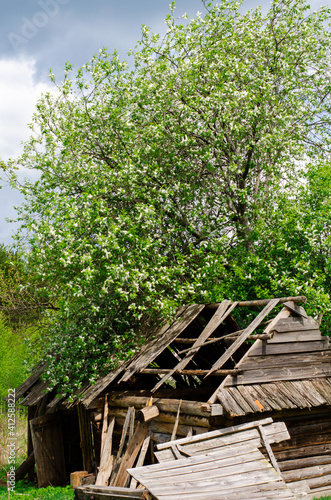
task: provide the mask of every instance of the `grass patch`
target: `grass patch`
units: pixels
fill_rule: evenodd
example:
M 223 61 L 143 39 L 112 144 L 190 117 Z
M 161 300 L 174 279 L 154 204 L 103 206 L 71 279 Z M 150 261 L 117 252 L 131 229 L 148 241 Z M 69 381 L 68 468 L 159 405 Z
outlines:
M 37 489 L 35 485 L 30 483 L 26 483 L 22 481 L 18 481 L 15 488 L 15 492 L 10 492 L 10 498 L 8 495 L 8 491 L 6 487 L 0 487 L 0 500 L 8 500 L 8 497 L 11 500 L 17 499 L 26 500 L 74 500 L 74 494 L 73 490 L 71 486 L 61 487 L 50 487 Z

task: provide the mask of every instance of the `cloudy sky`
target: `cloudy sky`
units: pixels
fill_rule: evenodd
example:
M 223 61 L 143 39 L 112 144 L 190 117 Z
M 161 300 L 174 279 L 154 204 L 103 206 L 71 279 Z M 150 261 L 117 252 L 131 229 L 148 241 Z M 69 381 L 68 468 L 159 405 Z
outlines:
M 169 11 L 169 0 L 92 0 L 26 0 L 0 0 L 0 159 L 4 160 L 19 155 L 22 141 L 26 140 L 29 135 L 28 124 L 31 120 L 37 98 L 42 93 L 48 90 L 53 90 L 48 80 L 48 71 L 51 67 L 58 80 L 62 79 L 64 63 L 69 61 L 78 67 L 86 62 L 102 47 L 108 47 L 109 51 L 117 50 L 122 58 L 127 58 L 126 54 L 141 37 L 141 25 L 145 24 L 151 27 L 153 31 L 161 33 L 165 31 L 163 19 Z M 11 244 L 11 235 L 16 227 L 5 222 L 5 218 L 12 218 L 15 214 L 13 206 L 21 203 L 19 194 L 10 188 L 4 178 L 0 195 L 0 243 Z M 200 0 L 176 0 L 176 12 L 178 16 L 186 13 L 193 18 L 197 11 L 203 12 L 203 6 Z M 265 11 L 269 6 L 269 1 L 245 0 L 244 11 L 261 4 Z M 322 5 L 331 5 L 331 0 L 311 0 L 311 6 L 314 10 Z

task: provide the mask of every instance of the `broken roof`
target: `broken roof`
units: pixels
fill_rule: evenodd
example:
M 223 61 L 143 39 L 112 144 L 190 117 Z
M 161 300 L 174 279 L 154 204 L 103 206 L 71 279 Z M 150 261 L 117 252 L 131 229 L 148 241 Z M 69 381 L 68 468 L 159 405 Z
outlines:
M 331 404 L 330 387 L 331 377 L 330 350 L 328 337 L 322 337 L 317 322 L 306 314 L 305 310 L 296 304 L 305 301 L 305 297 L 289 297 L 254 301 L 234 302 L 226 300 L 218 304 L 194 304 L 180 308 L 173 322 L 162 326 L 157 330 L 151 333 L 145 344 L 131 360 L 125 362 L 99 379 L 95 385 L 87 383 L 73 403 L 65 402 L 67 407 L 80 400 L 88 408 L 103 391 L 111 387 L 119 389 L 133 383 L 138 387 L 142 387 L 154 394 L 162 387 L 173 387 L 197 389 L 202 387 L 210 402 L 219 401 L 230 415 L 235 416 L 264 411 L 299 408 Z M 35 404 L 44 394 L 45 385 L 33 374 L 17 391 L 18 396 L 26 395 L 22 403 L 29 405 Z M 246 306 L 249 310 L 251 322 L 245 326 L 241 317 L 241 309 Z M 280 303 L 284 305 L 271 321 L 264 323 L 267 317 Z M 48 405 L 54 407 L 59 398 L 53 398 Z M 256 316 L 252 308 L 264 307 Z

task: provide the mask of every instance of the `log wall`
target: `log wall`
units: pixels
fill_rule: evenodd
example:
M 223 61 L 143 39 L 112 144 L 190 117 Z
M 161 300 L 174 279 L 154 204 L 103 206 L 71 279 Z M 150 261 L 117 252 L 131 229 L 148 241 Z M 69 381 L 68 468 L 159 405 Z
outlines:
M 325 493 L 331 493 L 331 425 L 330 412 L 322 414 L 307 416 L 285 420 L 291 439 L 286 441 L 272 445 L 273 450 L 283 477 L 293 491 L 299 492 L 308 490 L 309 494 L 308 498 L 312 498 L 316 495 L 317 498 Z

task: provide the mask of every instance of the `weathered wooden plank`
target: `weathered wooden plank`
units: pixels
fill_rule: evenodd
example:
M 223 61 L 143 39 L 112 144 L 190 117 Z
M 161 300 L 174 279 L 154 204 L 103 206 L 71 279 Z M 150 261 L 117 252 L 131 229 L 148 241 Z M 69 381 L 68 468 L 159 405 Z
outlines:
M 117 475 L 113 482 L 113 486 L 124 486 L 128 478 L 127 469 L 133 466 L 148 431 L 149 425 L 148 423 L 142 423 L 138 422 L 135 432 L 131 440 L 129 441 L 127 449 L 125 453 L 122 458 Z
M 236 445 L 242 446 L 248 444 L 254 447 L 259 447 L 263 446 L 259 432 L 256 426 L 254 428 L 243 430 L 242 431 L 215 437 L 198 441 L 196 440 L 187 442 L 185 439 L 174 441 L 157 446 L 158 450 L 155 454 L 160 462 L 175 459 L 171 447 L 172 444 L 181 441 L 180 446 L 182 446 L 187 453 L 194 455 L 218 450 L 231 445 L 232 449 Z M 288 439 L 289 437 L 285 424 L 281 423 L 273 423 L 265 426 L 265 431 L 269 441 L 273 443 Z M 198 437 L 203 437 L 202 435 Z
M 32 406 L 36 404 L 45 396 L 47 389 L 49 386 L 49 382 L 47 381 L 39 380 L 31 390 L 27 396 L 20 402 L 21 405 L 26 406 Z
M 212 367 L 209 374 L 213 371 L 220 369 L 223 365 L 234 353 L 243 343 L 249 336 L 259 325 L 263 320 L 271 311 L 278 303 L 278 299 L 272 299 L 266 306 L 244 331 L 232 345 L 221 357 Z M 212 395 L 209 399 L 209 403 L 214 403 L 217 398 L 218 388 Z
M 206 494 L 213 493 L 219 497 L 224 498 L 223 493 L 233 493 L 233 498 L 237 498 L 234 494 L 237 488 L 246 488 L 246 496 L 247 494 L 247 488 L 265 484 L 270 488 L 271 483 L 282 483 L 284 489 L 286 489 L 285 483 L 266 460 L 263 459 L 262 453 L 259 459 L 252 461 L 227 469 L 227 466 L 222 466 L 222 458 L 217 459 L 217 453 L 213 454 L 214 462 L 219 462 L 219 467 L 214 467 L 210 470 L 204 466 L 202 470 L 181 475 L 189 460 L 191 465 L 193 459 L 198 467 L 200 462 L 204 460 L 206 456 L 198 456 L 187 459 L 182 459 L 172 463 L 176 464 L 178 468 L 166 469 L 161 473 L 161 476 L 157 475 L 155 467 L 160 466 L 149 466 L 138 469 L 131 469 L 129 472 L 150 490 L 152 494 L 159 498 L 172 498 L 200 494 L 200 499 L 203 500 Z
M 244 416 L 246 413 L 245 409 L 241 406 L 233 396 L 232 393 L 224 389 L 220 388 L 218 392 L 217 397 L 220 402 L 226 409 L 228 413 L 232 416 L 240 416 L 240 415 Z
M 268 368 L 262 369 L 250 370 L 236 376 L 228 376 L 224 385 L 226 387 L 240 385 L 250 385 L 260 383 L 282 381 L 289 381 L 311 379 L 321 377 L 331 377 L 331 368 L 330 363 L 326 362 L 317 364 L 319 365 L 299 367 L 283 367 L 267 369 Z
M 327 380 L 320 378 L 321 379 L 317 379 L 311 380 L 311 382 L 315 388 L 318 393 L 329 403 L 327 404 L 331 404 L 331 389 L 330 385 L 327 381 Z
M 210 439 L 227 435 L 255 428 L 258 425 L 266 425 L 273 424 L 272 418 L 267 418 L 257 421 L 244 423 L 234 426 L 230 426 L 226 428 L 208 432 L 198 436 L 193 436 L 189 438 L 177 439 L 176 442 L 178 444 L 186 444 L 200 442 L 205 441 Z M 169 442 L 158 445 L 156 449 L 161 450 L 169 447 Z
M 319 341 L 323 339 L 323 338 L 319 330 L 301 330 L 303 331 L 281 332 L 275 332 L 273 336 L 267 342 L 271 344 L 274 343 L 283 343 L 298 342 L 315 341 Z
M 112 455 L 112 440 L 115 421 L 115 418 L 113 418 L 109 424 L 106 435 L 104 441 L 104 447 L 103 445 L 100 461 L 100 465 L 98 473 L 96 480 L 96 485 L 107 485 L 111 475 L 113 462 L 114 458 Z
M 322 337 L 322 340 L 312 341 L 304 341 L 284 343 L 280 342 L 275 343 L 265 342 L 255 342 L 252 346 L 249 351 L 249 356 L 265 356 L 282 354 L 286 353 L 291 354 L 306 352 L 312 352 L 324 350 L 328 349 L 330 345 L 329 341 L 329 337 Z M 279 336 L 280 341 L 282 337 Z
M 315 459 L 315 457 L 309 457 L 309 459 L 294 460 L 288 461 L 293 464 L 291 468 L 289 466 L 285 467 L 283 464 L 287 462 L 285 462 L 278 464 L 282 472 L 282 476 L 287 482 L 294 481 L 316 477 L 322 476 L 325 474 L 331 474 L 331 461 L 330 457 L 325 457 L 324 463 L 319 458 L 318 463 Z
M 101 436 L 101 456 L 103 452 L 103 450 L 108 428 L 108 407 L 107 396 L 105 396 L 104 406 L 103 417 L 103 422 Z
M 132 408 L 131 406 L 127 411 L 125 416 L 124 425 L 123 425 L 121 438 L 117 455 L 117 459 L 121 456 L 124 446 L 126 437 L 130 422 L 131 418 Z
M 136 466 L 138 468 L 143 466 L 144 462 L 150 443 L 151 438 L 151 434 L 149 433 L 145 438 L 142 446 L 140 451 Z M 136 488 L 137 485 L 137 481 L 133 478 L 132 477 L 130 484 L 130 488 Z
M 15 397 L 16 401 L 22 397 L 38 380 L 41 375 L 44 371 L 47 364 L 39 363 L 36 367 L 32 374 L 16 389 L 15 393 Z
M 302 317 L 290 317 L 286 319 L 281 319 L 274 325 L 273 330 L 280 333 L 287 332 L 295 331 L 314 330 L 318 330 L 319 328 L 318 324 L 311 316 L 306 319 Z
M 126 488 L 109 486 L 101 486 L 90 485 L 86 486 L 82 486 L 75 488 L 74 492 L 75 494 L 75 500 L 89 500 L 131 500 L 142 499 L 147 500 L 149 497 L 147 490 L 138 490 Z
M 288 366 L 292 367 L 309 365 L 327 362 L 331 363 L 331 349 L 327 350 L 310 353 L 311 352 L 304 352 L 299 355 L 295 354 L 287 353 L 275 355 L 263 356 L 248 356 L 240 365 L 240 370 L 249 370 L 254 369 L 258 366 L 259 369 L 269 368 L 286 367 Z
M 231 395 L 231 396 L 236 402 L 239 406 L 241 408 L 244 410 L 245 414 L 252 413 L 253 411 L 252 407 L 249 404 L 246 400 L 237 389 L 236 387 L 232 388 L 227 388 L 227 393 Z
M 303 307 L 291 301 L 287 301 L 289 302 L 285 302 L 283 305 L 293 313 L 294 313 L 306 319 L 308 319 L 307 313 L 306 312 Z
M 140 354 L 128 367 L 119 382 L 126 381 L 137 371 L 139 371 L 147 367 L 176 337 L 180 335 L 185 328 L 198 316 L 205 306 L 200 304 L 194 304 L 187 307 L 178 320 L 174 321 L 168 329 L 160 334 L 156 335 L 153 341 L 152 341 L 141 349 Z
M 154 392 L 172 375 L 179 370 L 183 370 L 192 359 L 195 353 L 203 344 L 209 337 L 231 312 L 235 307 L 236 303 L 231 305 L 231 301 L 225 299 L 218 308 L 215 313 L 202 332 L 198 338 L 194 343 L 192 347 L 196 350 L 193 352 L 187 353 L 185 357 L 166 375 L 156 384 L 152 390 Z

